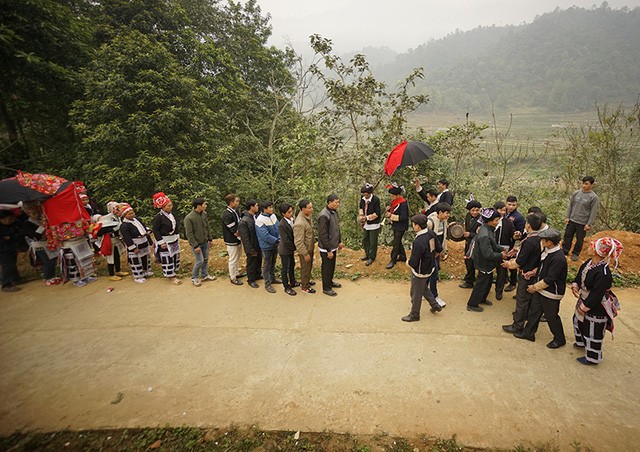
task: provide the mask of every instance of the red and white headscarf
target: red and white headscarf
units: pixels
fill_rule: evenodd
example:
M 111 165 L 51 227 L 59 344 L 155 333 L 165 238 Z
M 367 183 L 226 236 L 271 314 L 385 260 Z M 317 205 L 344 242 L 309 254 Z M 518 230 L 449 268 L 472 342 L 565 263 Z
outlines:
M 121 217 L 125 217 L 125 216 L 129 211 L 133 211 L 134 210 L 130 204 L 126 203 L 122 203 L 118 205 L 120 206 L 119 214 Z
M 121 216 L 120 215 L 121 204 L 117 202 L 113 201 L 109 201 L 106 205 L 108 213 L 111 213 L 117 216 Z
M 595 253 L 609 261 L 612 257 L 615 261 L 615 265 L 614 272 L 618 265 L 618 259 L 622 252 L 624 248 L 620 241 L 614 238 L 610 237 L 603 237 L 596 240 L 591 241 L 590 246 L 594 249 Z
M 161 209 L 166 205 L 171 202 L 169 198 L 165 193 L 161 192 L 159 192 L 153 195 L 153 204 L 155 208 L 157 208 Z

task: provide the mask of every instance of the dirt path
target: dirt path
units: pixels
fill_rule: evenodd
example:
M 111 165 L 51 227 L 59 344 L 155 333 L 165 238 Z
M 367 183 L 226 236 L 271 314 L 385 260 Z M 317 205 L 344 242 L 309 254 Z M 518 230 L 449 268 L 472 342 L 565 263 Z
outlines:
M 408 283 L 367 280 L 345 281 L 336 299 L 320 295 L 286 296 L 279 287 L 276 295 L 219 280 L 195 288 L 187 284 L 176 288 L 157 278 L 142 286 L 127 280 L 114 284 L 104 278 L 86 287 L 44 287 L 35 282 L 27 284 L 20 293 L 0 295 L 0 432 L 145 426 L 198 426 L 257 425 L 265 429 L 435 435 L 446 437 L 457 433 L 460 443 L 472 446 L 507 447 L 526 442 L 555 441 L 564 451 L 574 440 L 598 450 L 634 450 L 640 441 L 640 290 L 617 290 L 624 308 L 616 325 L 616 340 L 607 335 L 603 365 L 587 368 L 575 362 L 580 353 L 572 348 L 571 303 L 567 296 L 561 309 L 569 347 L 552 351 L 545 347 L 551 335 L 543 323 L 535 343 L 518 340 L 500 331 L 500 325 L 508 322 L 514 303 L 510 296 L 479 314 L 464 310 L 469 291 L 452 282 L 441 283 L 441 295 L 449 304 L 438 316 L 423 312 L 423 321 L 409 324 L 399 321 L 409 311 Z

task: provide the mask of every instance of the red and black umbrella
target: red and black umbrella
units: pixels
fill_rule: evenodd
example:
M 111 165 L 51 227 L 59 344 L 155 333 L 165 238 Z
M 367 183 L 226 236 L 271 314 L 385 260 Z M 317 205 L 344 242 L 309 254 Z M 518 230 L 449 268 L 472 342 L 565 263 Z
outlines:
M 405 140 L 394 148 L 387 158 L 384 167 L 384 171 L 387 176 L 391 176 L 398 168 L 412 166 L 428 158 L 434 154 L 434 151 L 425 143 L 417 141 L 408 142 Z
M 0 180 L 0 204 L 15 204 L 21 201 L 43 201 L 60 192 L 68 186 L 70 182 L 60 177 L 46 174 L 35 174 L 19 171 L 15 177 Z

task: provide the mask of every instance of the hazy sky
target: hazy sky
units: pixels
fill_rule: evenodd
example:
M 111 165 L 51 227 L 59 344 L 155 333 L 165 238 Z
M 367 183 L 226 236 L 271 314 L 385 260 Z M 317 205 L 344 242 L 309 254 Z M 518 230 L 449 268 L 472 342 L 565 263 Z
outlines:
M 563 9 L 574 6 L 589 8 L 595 5 L 600 6 L 603 1 L 577 0 L 313 0 L 257 0 L 264 15 L 267 11 L 272 16 L 271 23 L 273 29 L 272 44 L 282 48 L 287 42 L 292 44 L 298 53 L 305 53 L 303 47 L 308 47 L 308 36 L 317 33 L 332 40 L 336 51 L 343 52 L 360 49 L 367 46 L 387 46 L 400 53 L 427 42 L 433 38 L 440 38 L 457 29 L 464 31 L 483 25 L 501 25 L 529 23 L 538 15 L 552 11 L 558 6 Z M 607 0 L 611 9 L 626 6 L 632 8 L 640 6 L 640 0 Z

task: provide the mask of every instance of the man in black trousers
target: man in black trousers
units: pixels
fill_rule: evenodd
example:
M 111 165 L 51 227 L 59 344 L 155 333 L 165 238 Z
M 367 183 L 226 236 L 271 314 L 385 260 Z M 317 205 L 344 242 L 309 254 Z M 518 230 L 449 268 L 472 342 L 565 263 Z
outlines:
M 243 246 L 246 256 L 246 266 L 248 285 L 253 288 L 258 288 L 257 280 L 261 278 L 262 256 L 256 233 L 255 224 L 255 217 L 259 210 L 258 202 L 254 199 L 250 199 L 245 202 L 245 210 L 242 215 L 238 228 Z
M 528 287 L 527 291 L 533 294 L 529 311 L 527 322 L 522 332 L 514 334 L 516 338 L 534 341 L 538 326 L 543 313 L 547 319 L 547 323 L 553 335 L 553 340 L 547 344 L 548 348 L 554 349 L 562 347 L 566 344 L 562 323 L 559 314 L 560 302 L 566 291 L 567 265 L 566 258 L 560 246 L 561 235 L 559 231 L 550 228 L 537 234 L 544 249 L 542 254 L 540 266 L 537 273 L 536 283 Z
M 330 296 L 335 296 L 338 294 L 332 289 L 341 287 L 340 283 L 333 282 L 333 278 L 335 270 L 336 258 L 337 252 L 345 246 L 341 241 L 341 235 L 339 225 L 339 219 L 337 211 L 340 205 L 339 197 L 335 194 L 332 194 L 327 197 L 327 205 L 321 212 L 317 220 L 318 228 L 318 247 L 321 257 L 321 266 L 323 293 Z
M 485 310 L 479 304 L 492 305 L 486 298 L 489 293 L 493 280 L 493 270 L 506 258 L 507 252 L 498 245 L 495 238 L 495 229 L 501 217 L 500 213 L 493 209 L 489 208 L 483 210 L 481 220 L 483 224 L 480 228 L 473 244 L 472 256 L 474 260 L 475 267 L 478 271 L 478 277 L 467 304 L 467 311 L 482 312 Z

